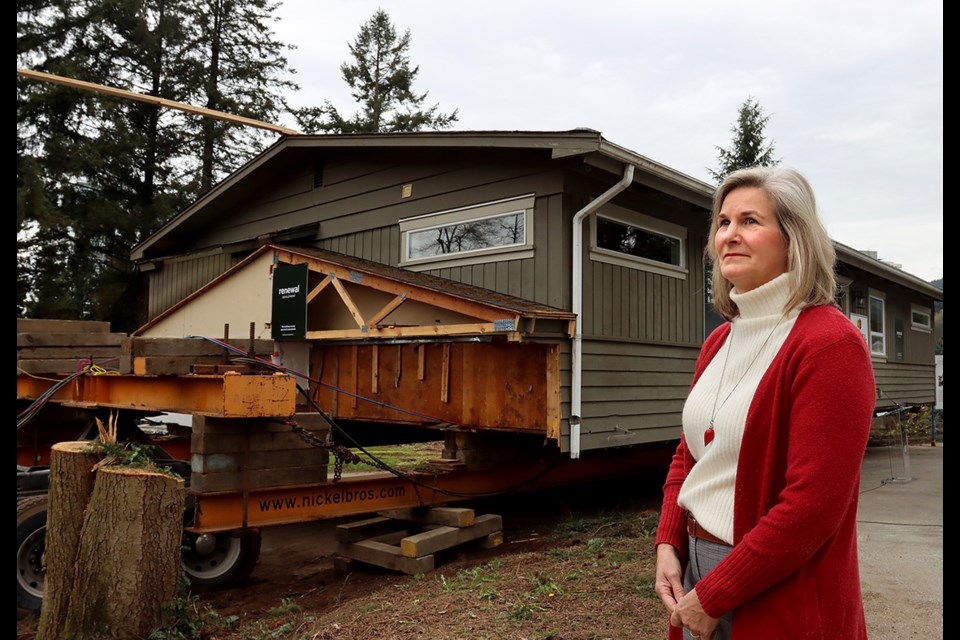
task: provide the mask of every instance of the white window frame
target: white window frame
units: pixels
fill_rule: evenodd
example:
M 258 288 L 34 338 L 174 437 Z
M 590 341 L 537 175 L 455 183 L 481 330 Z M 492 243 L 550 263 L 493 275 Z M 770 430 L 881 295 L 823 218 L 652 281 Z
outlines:
M 932 332 L 933 326 L 933 322 L 931 309 L 925 307 L 917 304 L 911 304 L 911 329 L 922 332 L 928 333 Z M 926 323 L 921 323 L 915 322 L 915 314 L 920 314 L 926 317 Z
M 590 219 L 590 259 L 597 261 L 634 269 L 651 272 L 680 279 L 686 279 L 688 270 L 687 231 L 685 227 L 615 205 L 607 205 Z M 644 231 L 677 240 L 680 247 L 680 266 L 628 254 L 598 246 L 597 219 L 600 217 L 624 225 L 640 229 Z
M 887 357 L 886 345 L 887 347 L 886 328 L 885 293 L 870 289 L 868 293 L 867 313 L 869 329 L 869 344 L 871 355 L 881 357 Z M 880 329 L 873 326 L 873 317 L 872 308 L 874 300 L 880 301 L 882 316 Z M 883 344 L 882 350 L 875 350 L 874 345 L 874 339 L 876 335 L 882 338 Z
M 535 193 L 406 218 L 399 220 L 400 232 L 400 266 L 416 271 L 435 269 L 533 257 L 533 228 Z M 413 259 L 409 259 L 409 233 L 497 217 L 510 214 L 524 214 L 524 241 L 520 243 Z

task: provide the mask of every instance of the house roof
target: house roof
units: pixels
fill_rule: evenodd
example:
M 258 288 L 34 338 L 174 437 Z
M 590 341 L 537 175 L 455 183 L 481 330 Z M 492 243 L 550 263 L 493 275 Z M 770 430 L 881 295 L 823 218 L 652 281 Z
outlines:
M 228 285 L 234 277 L 259 261 L 264 254 L 273 253 L 272 264 L 304 264 L 317 276 L 306 299 L 308 303 L 323 291 L 336 291 L 321 305 L 323 318 L 332 317 L 331 305 L 346 308 L 352 318 L 343 326 L 330 326 L 306 332 L 309 339 L 353 339 L 479 335 L 501 334 L 516 339 L 542 332 L 537 329 L 537 320 L 557 320 L 565 323 L 560 332 L 569 332 L 567 324 L 576 318 L 575 314 L 555 307 L 462 283 L 321 249 L 266 244 L 216 278 L 163 312 L 136 331 L 133 335 L 145 335 L 151 330 L 221 285 Z M 360 290 L 380 292 L 380 297 L 362 312 L 353 297 L 363 294 Z M 400 306 L 413 307 L 400 328 L 391 317 Z M 419 313 L 417 309 L 445 310 L 446 313 Z M 547 325 L 546 333 L 557 332 L 557 327 Z M 218 308 L 217 312 L 231 314 L 232 310 Z
M 943 302 L 943 291 L 932 284 L 902 270 L 887 264 L 862 252 L 838 242 L 834 241 L 839 261 L 896 283 L 931 297 L 937 301 Z
M 606 140 L 600 132 L 585 127 L 567 131 L 480 131 L 418 132 L 383 134 L 335 134 L 282 136 L 271 146 L 242 166 L 132 249 L 131 260 L 139 261 L 176 251 L 175 236 L 179 233 L 189 233 L 194 227 L 225 213 L 246 199 L 264 184 L 279 178 L 293 165 L 306 159 L 307 154 L 319 149 L 538 149 L 549 152 L 552 160 L 581 156 L 586 163 L 608 171 L 619 178 L 627 164 L 635 166 L 634 180 L 710 210 L 715 187 Z M 835 242 L 839 260 L 942 301 L 942 289 L 840 243 Z
M 634 180 L 709 209 L 714 187 L 606 140 L 598 131 L 583 128 L 567 131 L 542 132 L 520 131 L 481 131 L 425 132 L 382 134 L 334 134 L 283 136 L 270 147 L 238 169 L 132 249 L 131 258 L 137 261 L 175 251 L 171 236 L 179 232 L 186 232 L 202 220 L 215 217 L 248 198 L 249 194 L 283 175 L 294 164 L 308 160 L 307 155 L 319 149 L 495 149 L 542 150 L 549 153 L 552 160 L 581 156 L 586 163 L 608 171 L 619 179 L 626 164 L 635 166 Z
M 397 282 L 407 284 L 483 304 L 519 314 L 526 317 L 536 317 L 569 320 L 575 318 L 575 314 L 561 309 L 479 287 L 431 275 L 427 273 L 417 272 L 322 249 L 273 245 L 267 245 L 256 252 L 277 249 L 294 254 L 316 258 L 321 261 L 336 264 L 350 270 L 379 276 Z

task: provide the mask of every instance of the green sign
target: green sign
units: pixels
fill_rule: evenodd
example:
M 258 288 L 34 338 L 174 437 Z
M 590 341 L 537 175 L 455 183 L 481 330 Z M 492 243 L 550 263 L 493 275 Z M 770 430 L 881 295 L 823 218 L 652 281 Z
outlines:
M 275 269 L 273 275 L 272 324 L 272 336 L 273 340 L 294 339 L 304 339 L 306 332 L 307 308 L 307 289 L 309 269 L 305 263 L 295 265 L 278 265 Z

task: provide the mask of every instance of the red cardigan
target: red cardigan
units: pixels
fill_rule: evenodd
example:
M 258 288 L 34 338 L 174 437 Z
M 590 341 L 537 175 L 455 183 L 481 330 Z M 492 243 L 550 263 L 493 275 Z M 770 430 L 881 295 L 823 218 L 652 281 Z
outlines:
M 866 640 L 866 633 L 859 574 L 856 523 L 861 465 L 869 434 L 875 400 L 874 373 L 864 337 L 836 307 L 823 306 L 804 309 L 760 382 L 748 412 L 738 461 L 734 509 L 734 547 L 726 559 L 695 586 L 703 610 L 715 618 L 733 610 L 733 639 L 751 640 L 764 638 Z M 664 498 L 657 539 L 681 550 L 681 561 L 686 562 L 687 540 L 684 511 L 676 504 L 680 487 L 695 462 L 682 438 L 673 458 L 664 487 Z M 720 348 L 731 328 L 727 322 L 707 337 L 697 361 L 694 383 Z M 681 630 L 670 627 L 670 639 L 681 638 Z

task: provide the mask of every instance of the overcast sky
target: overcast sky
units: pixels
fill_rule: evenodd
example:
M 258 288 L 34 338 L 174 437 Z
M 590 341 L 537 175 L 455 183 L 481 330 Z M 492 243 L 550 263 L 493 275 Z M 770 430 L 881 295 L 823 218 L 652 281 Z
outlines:
M 340 73 L 340 64 L 352 60 L 348 48 L 361 26 L 379 8 L 386 10 L 398 31 L 411 30 L 410 60 L 420 69 L 413 89 L 428 92 L 427 104 L 445 112 L 460 111 L 455 130 L 506 130 L 557 131 L 585 127 L 600 131 L 607 140 L 695 178 L 713 183 L 708 170 L 718 168 L 717 146 L 729 148 L 739 105 L 752 96 L 770 118 L 765 134 L 781 164 L 801 170 L 812 182 L 827 229 L 836 241 L 900 264 L 904 270 L 927 281 L 943 276 L 943 12 L 942 0 L 736 0 L 616 1 L 528 0 L 459 2 L 452 0 L 282 0 L 275 29 L 278 39 L 297 48 L 287 54 L 302 90 L 290 100 L 295 107 L 318 106 L 327 98 L 343 113 L 352 114 L 357 108 Z

